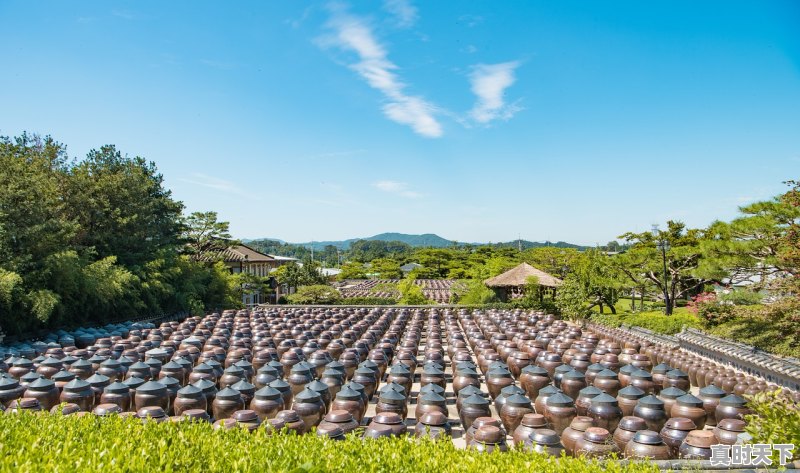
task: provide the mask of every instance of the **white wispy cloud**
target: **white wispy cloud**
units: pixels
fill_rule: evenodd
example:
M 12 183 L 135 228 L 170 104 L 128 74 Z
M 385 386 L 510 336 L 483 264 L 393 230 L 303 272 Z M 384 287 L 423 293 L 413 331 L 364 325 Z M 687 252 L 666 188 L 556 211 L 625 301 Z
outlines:
M 471 89 L 478 99 L 469 114 L 475 122 L 485 124 L 497 119 L 508 119 L 521 109 L 516 103 L 506 104 L 504 96 L 505 90 L 513 84 L 516 79 L 514 73 L 519 64 L 518 60 L 491 65 L 481 64 L 474 66 L 470 75 Z
M 193 173 L 188 177 L 177 179 L 183 182 L 216 190 L 221 192 L 239 196 L 244 196 L 253 197 L 233 182 L 200 173 Z
M 369 24 L 363 19 L 346 13 L 341 6 L 333 5 L 331 9 L 333 14 L 327 25 L 333 33 L 319 41 L 323 46 L 336 48 L 355 53 L 359 60 L 348 66 L 366 81 L 369 86 L 381 92 L 386 101 L 382 108 L 384 115 L 391 120 L 411 127 L 417 134 L 433 138 L 442 136 L 443 132 L 441 125 L 435 116 L 437 108 L 420 96 L 409 95 L 405 92 L 406 84 L 400 80 L 395 72 L 399 68 L 388 59 L 388 53 L 384 46 L 377 40 Z
M 398 195 L 407 198 L 418 198 L 423 195 L 410 189 L 407 183 L 389 180 L 382 180 L 373 183 L 372 186 L 384 192 Z
M 384 0 L 384 9 L 390 13 L 395 17 L 397 26 L 401 28 L 408 28 L 414 25 L 418 18 L 418 12 L 416 7 L 408 0 Z

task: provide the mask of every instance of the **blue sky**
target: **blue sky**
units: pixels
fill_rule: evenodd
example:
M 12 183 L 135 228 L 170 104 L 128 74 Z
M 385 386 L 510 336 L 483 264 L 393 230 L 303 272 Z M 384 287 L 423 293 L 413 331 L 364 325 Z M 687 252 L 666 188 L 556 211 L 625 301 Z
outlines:
M 275 237 L 290 241 L 343 239 L 391 231 L 411 233 L 431 232 L 459 241 L 560 240 L 586 244 L 603 243 L 628 230 L 648 230 L 651 224 L 675 218 L 695 227 L 735 216 L 738 205 L 781 193 L 783 180 L 800 177 L 800 4 L 793 1 L 620 2 L 524 1 L 216 2 L 82 2 L 5 0 L 0 3 L 0 135 L 17 135 L 24 130 L 53 135 L 77 158 L 106 143 L 155 161 L 175 195 L 191 210 L 217 210 L 238 238 Z

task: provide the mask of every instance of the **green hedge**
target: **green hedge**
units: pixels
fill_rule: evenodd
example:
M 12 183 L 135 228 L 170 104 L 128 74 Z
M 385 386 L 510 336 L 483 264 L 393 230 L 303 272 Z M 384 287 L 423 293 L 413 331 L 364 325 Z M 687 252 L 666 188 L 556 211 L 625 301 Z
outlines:
M 14 415 L 0 415 L 0 472 L 57 471 L 95 472 L 130 471 L 183 471 L 224 472 L 257 471 L 261 472 L 288 471 L 397 472 L 408 471 L 465 472 L 519 472 L 526 471 L 549 472 L 656 472 L 654 465 L 639 463 L 624 466 L 614 462 L 601 463 L 569 458 L 556 459 L 544 455 L 515 451 L 487 455 L 458 449 L 449 441 L 416 441 L 412 438 L 371 440 L 352 438 L 339 442 L 323 439 L 312 435 L 300 436 L 277 434 L 269 436 L 262 429 L 250 434 L 243 429 L 215 432 L 209 424 L 193 423 L 143 423 L 137 419 L 105 418 L 86 416 L 80 418 L 49 415 L 18 414 Z
M 631 326 L 636 326 L 648 329 L 658 333 L 672 335 L 681 331 L 684 325 L 695 328 L 702 328 L 703 325 L 696 315 L 688 312 L 676 312 L 669 316 L 657 311 L 650 312 L 619 314 L 615 315 L 609 314 L 596 314 L 591 317 L 591 321 L 614 327 L 618 327 L 623 324 Z

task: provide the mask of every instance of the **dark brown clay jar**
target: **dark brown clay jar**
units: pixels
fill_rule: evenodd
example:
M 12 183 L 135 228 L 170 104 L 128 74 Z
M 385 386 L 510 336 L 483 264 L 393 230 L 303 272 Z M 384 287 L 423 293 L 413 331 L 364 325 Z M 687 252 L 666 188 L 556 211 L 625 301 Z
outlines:
M 91 412 L 95 404 L 94 399 L 94 394 L 89 383 L 79 378 L 77 378 L 65 385 L 59 398 L 60 402 L 73 403 L 79 406 L 81 411 L 86 412 Z
M 398 414 L 404 421 L 408 414 L 407 401 L 406 397 L 402 393 L 389 389 L 381 393 L 376 404 L 376 412 L 393 412 Z
M 210 422 L 211 418 L 208 414 L 206 410 L 190 410 L 192 409 L 183 411 L 182 417 L 190 421 L 205 422 Z
M 480 452 L 486 453 L 490 453 L 496 450 L 503 452 L 508 450 L 508 447 L 505 441 L 505 436 L 503 432 L 500 428 L 489 425 L 481 427 L 475 431 L 472 440 L 467 446 L 468 448 L 472 448 Z
M 587 386 L 585 375 L 579 371 L 572 369 L 564 374 L 561 379 L 561 388 L 562 392 L 573 399 L 577 399 L 579 392 Z
M 592 419 L 587 416 L 577 416 L 572 421 L 569 427 L 561 434 L 560 438 L 566 452 L 571 456 L 575 454 L 575 446 L 578 440 L 582 438 L 586 430 L 592 426 Z
M 638 431 L 645 430 L 647 429 L 647 425 L 643 418 L 632 416 L 623 417 L 613 435 L 613 438 L 620 450 L 624 452 L 627 444 Z
M 673 417 L 668 420 L 660 432 L 660 434 L 665 444 L 669 446 L 673 457 L 677 456 L 679 447 L 683 442 L 686 437 L 691 431 L 696 430 L 696 425 L 691 419 L 679 417 Z
M 687 394 L 678 398 L 670 413 L 672 417 L 683 417 L 691 419 L 696 425 L 697 430 L 701 430 L 705 427 L 706 421 L 706 412 L 703 406 L 703 401 L 691 394 Z
M 284 407 L 285 411 L 290 409 L 293 399 L 293 394 L 290 385 L 285 381 L 281 379 L 276 379 L 267 385 L 279 391 L 283 397 Z
M 291 388 L 292 395 L 295 396 L 304 389 L 307 384 L 314 380 L 311 370 L 304 365 L 298 363 L 293 366 L 290 374 L 286 381 L 287 381 Z
M 631 373 L 630 378 L 629 384 L 640 389 L 646 393 L 651 394 L 654 392 L 654 387 L 655 385 L 653 381 L 652 376 L 649 372 L 641 369 L 637 369 Z
M 658 396 L 664 403 L 664 409 L 668 416 L 671 416 L 672 409 L 675 404 L 677 399 L 687 394 L 687 392 L 683 390 L 676 387 L 669 387 L 662 390 Z
M 359 424 L 352 415 L 351 413 L 345 410 L 332 410 L 324 417 L 323 421 L 319 424 L 318 429 L 323 429 L 335 427 L 340 428 L 345 435 L 353 431 L 358 428 Z
M 548 398 L 557 393 L 562 393 L 559 389 L 552 385 L 548 385 L 540 389 L 538 397 L 535 399 L 534 406 L 536 412 L 542 414 L 546 416 L 546 405 Z
M 39 402 L 43 410 L 49 411 L 53 407 L 59 403 L 59 391 L 54 382 L 48 379 L 41 378 L 32 382 L 28 385 L 23 397 L 30 398 L 36 398 Z
M 522 445 L 536 429 L 547 428 L 547 422 L 543 415 L 534 413 L 529 413 L 524 415 L 518 427 L 513 432 L 512 438 L 515 445 Z
M 525 442 L 523 448 L 526 451 L 530 451 L 547 454 L 556 457 L 560 457 L 565 451 L 564 447 L 560 440 L 558 433 L 550 429 L 537 429 Z
M 654 366 L 651 372 L 655 386 L 654 391 L 655 394 L 659 394 L 663 387 L 664 380 L 667 372 L 671 371 L 672 369 L 667 363 L 661 363 L 655 366 Z
M 447 415 L 446 399 L 442 396 L 433 392 L 429 392 L 418 396 L 415 411 L 415 417 L 418 419 L 422 417 L 425 413 L 437 411 Z
M 594 376 L 593 385 L 597 388 L 613 397 L 616 397 L 621 387 L 618 374 L 610 370 L 606 369 L 599 372 Z
M 254 393 L 254 396 L 249 405 L 249 408 L 257 413 L 262 422 L 268 419 L 274 418 L 284 407 L 281 393 L 277 390 L 269 386 L 265 386 Z
M 746 405 L 746 400 L 740 396 L 734 395 L 729 395 L 721 399 L 715 410 L 715 414 L 716 422 L 718 423 L 725 419 L 744 419 L 744 416 L 752 412 Z
M 617 398 L 619 406 L 623 413 L 623 416 L 633 416 L 634 409 L 640 399 L 647 395 L 640 389 L 633 386 L 628 386 L 621 389 L 618 393 Z
M 292 410 L 283 410 L 278 413 L 275 418 L 269 419 L 269 423 L 275 427 L 279 425 L 281 429 L 285 428 L 290 432 L 300 435 L 302 435 L 311 429 L 306 426 L 298 413 Z
M 401 436 L 406 434 L 407 430 L 406 426 L 400 416 L 394 413 L 378 413 L 373 418 L 367 428 L 369 430 L 379 425 L 388 426 L 391 430 L 393 436 Z
M 230 419 L 235 420 L 238 426 L 245 428 L 249 431 L 252 432 L 257 429 L 260 425 L 261 421 L 256 412 L 252 410 L 245 409 L 234 412 Z
M 352 381 L 359 383 L 363 386 L 368 399 L 372 399 L 375 392 L 377 390 L 378 380 L 374 371 L 364 367 L 360 367 L 355 370 Z
M 711 446 L 717 443 L 716 439 L 713 432 L 705 430 L 694 430 L 689 433 L 679 448 L 678 456 L 682 459 L 707 460 L 711 458 Z
M 435 366 L 427 365 L 422 371 L 420 378 L 420 386 L 423 387 L 428 384 L 436 384 L 443 388 L 447 387 L 446 386 L 446 379 L 444 371 Z
M 202 390 L 207 402 L 207 412 L 209 416 L 213 416 L 213 402 L 215 399 L 217 391 L 216 385 L 208 379 L 201 379 L 192 384 L 192 385 Z
M 22 397 L 23 393 L 25 392 L 25 388 L 20 385 L 18 380 L 11 377 L 2 377 L 0 380 L 0 405 L 7 406 L 13 401 Z
M 294 396 L 294 401 L 292 409 L 299 414 L 305 424 L 309 429 L 318 425 L 322 420 L 325 414 L 325 407 L 318 393 L 307 388 Z
M 580 391 L 578 396 L 575 400 L 576 411 L 578 416 L 585 416 L 588 414 L 588 410 L 591 404 L 591 400 L 604 392 L 593 386 L 588 386 Z
M 544 415 L 548 422 L 558 434 L 560 436 L 563 432 L 570 424 L 577 413 L 573 400 L 568 396 L 562 393 L 556 393 L 548 398 Z
M 521 369 L 519 379 L 520 385 L 525 391 L 527 397 L 534 400 L 538 397 L 540 389 L 550 384 L 550 378 L 546 369 L 533 365 L 529 365 Z
M 600 459 L 605 459 L 617 456 L 621 456 L 621 452 L 613 440 L 611 435 L 608 430 L 598 427 L 589 427 L 585 432 L 583 436 L 575 443 L 574 452 L 574 456 L 583 456 L 587 458 Z
M 116 404 L 121 408 L 123 412 L 131 411 L 131 396 L 129 387 L 123 383 L 119 382 L 115 382 L 107 386 L 106 386 L 101 397 L 100 402 L 106 404 Z
M 623 416 L 622 411 L 619 407 L 617 399 L 604 392 L 592 399 L 591 404 L 588 410 L 588 416 L 592 418 L 594 427 L 600 427 L 610 432 L 614 432 Z
M 667 460 L 671 458 L 671 454 L 670 447 L 665 444 L 659 434 L 650 430 L 643 430 L 636 433 L 631 440 L 627 443 L 624 453 L 626 458 L 634 459 Z
M 250 403 L 253 398 L 256 389 L 254 385 L 243 379 L 230 387 L 239 391 L 246 406 Z M 327 389 L 327 386 L 324 387 Z
M 476 419 L 465 432 L 465 441 L 468 446 L 472 440 L 474 433 L 480 428 L 487 425 L 491 425 L 502 429 L 502 425 L 499 420 L 490 416 L 485 417 L 481 417 Z
M 361 394 L 358 392 L 345 385 L 338 393 L 331 406 L 331 410 L 343 410 L 348 412 L 360 423 L 363 418 L 364 408 L 363 400 Z
M 51 414 L 64 415 L 64 416 L 71 415 L 76 413 L 81 412 L 80 408 L 77 404 L 69 403 L 60 403 L 52 408 L 50 412 Z
M 530 400 L 522 394 L 514 394 L 506 399 L 506 401 L 499 414 L 504 427 L 507 432 L 514 432 L 519 425 L 525 415 L 534 413 L 533 407 Z
M 452 429 L 447 417 L 447 416 L 439 412 L 432 412 L 424 415 L 415 426 L 415 438 L 425 437 L 433 439 L 450 438 L 452 435 Z
M 500 395 L 500 391 L 505 387 L 514 384 L 514 379 L 510 371 L 501 367 L 496 367 L 486 372 L 486 383 L 490 396 L 494 399 Z
M 191 385 L 181 388 L 177 393 L 173 408 L 176 416 L 181 416 L 185 410 L 198 409 L 207 410 L 207 401 L 201 389 Z
M 169 407 L 169 396 L 165 385 L 156 381 L 149 381 L 136 388 L 135 405 L 135 409 L 138 411 L 145 407 L 150 407 L 157 406 L 162 408 L 166 412 Z
M 103 417 L 118 414 L 120 414 L 124 411 L 117 404 L 109 403 L 98 404 L 93 410 L 92 413 L 97 416 Z
M 479 389 L 481 384 L 478 373 L 474 370 L 470 368 L 466 368 L 457 372 L 453 379 L 452 383 L 454 392 L 457 393 L 468 386 L 473 386 Z
M 662 386 L 665 389 L 669 387 L 676 387 L 683 390 L 688 392 L 691 387 L 688 374 L 681 370 L 675 369 L 677 370 L 672 370 L 666 373 Z
M 745 431 L 746 422 L 739 419 L 724 419 L 716 425 L 713 431 L 715 437 L 719 443 L 727 445 L 733 445 L 737 443 L 738 439 L 738 435 Z
M 212 418 L 216 421 L 230 418 L 234 412 L 244 409 L 245 405 L 240 393 L 237 390 L 227 387 L 216 393 L 214 400 L 212 403 Z
M 663 427 L 667 419 L 667 415 L 664 409 L 664 403 L 654 395 L 650 395 L 640 399 L 634 409 L 633 414 L 638 417 L 644 419 L 647 424 L 648 430 L 655 432 L 659 432 Z
M 468 428 L 474 423 L 476 419 L 484 417 L 491 417 L 490 401 L 484 397 L 476 394 L 473 394 L 462 401 L 460 410 L 459 411 L 459 417 L 463 428 Z

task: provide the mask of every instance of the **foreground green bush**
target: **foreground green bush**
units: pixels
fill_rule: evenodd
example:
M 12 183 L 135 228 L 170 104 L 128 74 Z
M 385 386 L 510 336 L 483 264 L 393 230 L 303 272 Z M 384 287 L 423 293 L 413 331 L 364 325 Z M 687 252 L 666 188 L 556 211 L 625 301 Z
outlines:
M 747 423 L 746 431 L 752 436 L 752 443 L 777 444 L 789 444 L 800 445 L 800 405 L 783 395 L 780 390 L 769 392 L 763 392 L 748 397 L 749 407 L 753 410 L 753 414 L 746 417 Z M 773 460 L 777 462 L 777 453 Z
M 264 472 L 287 471 L 400 472 L 518 472 L 525 471 L 548 472 L 657 472 L 657 468 L 647 464 L 620 465 L 614 462 L 600 463 L 568 458 L 555 458 L 519 451 L 491 454 L 460 450 L 450 442 L 416 441 L 412 438 L 371 440 L 352 438 L 339 442 L 319 438 L 313 435 L 299 436 L 279 434 L 268 436 L 263 430 L 250 434 L 242 429 L 215 431 L 207 424 L 142 423 L 135 419 L 80 417 L 22 414 L 17 415 L 0 415 L 0 472 L 57 471 L 99 472 L 126 471 L 222 471 L 226 472 L 255 471 Z
M 651 330 L 658 333 L 670 335 L 680 332 L 684 325 L 695 328 L 702 328 L 703 324 L 693 313 L 678 311 L 669 316 L 657 311 L 652 312 L 646 312 L 630 314 L 596 314 L 591 317 L 592 321 L 605 325 L 614 327 L 618 327 L 623 324 L 631 326 L 636 326 Z

